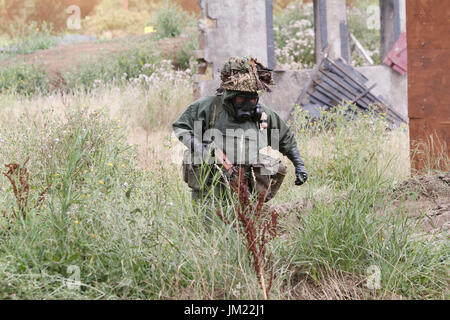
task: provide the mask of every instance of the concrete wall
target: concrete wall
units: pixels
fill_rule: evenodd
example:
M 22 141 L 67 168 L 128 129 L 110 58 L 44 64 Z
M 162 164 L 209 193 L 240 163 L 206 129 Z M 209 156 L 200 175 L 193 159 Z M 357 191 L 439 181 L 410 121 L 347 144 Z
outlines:
M 365 85 L 369 87 L 376 82 L 377 86 L 370 91 L 376 96 L 381 95 L 392 105 L 393 109 L 402 115 L 404 119 L 408 118 L 407 84 L 407 77 L 401 75 L 394 71 L 390 67 L 384 65 L 374 66 L 356 68 L 358 71 L 367 77 L 370 81 Z
M 204 60 L 206 66 L 195 79 L 198 84 L 196 96 L 202 96 L 211 91 L 211 88 L 217 88 L 217 83 L 220 78 L 220 70 L 225 62 L 231 57 L 238 56 L 242 57 L 250 55 L 256 58 L 264 65 L 268 66 L 268 49 L 266 15 L 266 2 L 263 0 L 248 0 L 244 1 L 226 0 L 199 0 L 200 7 L 202 12 L 202 18 L 199 23 L 199 28 L 201 33 L 200 44 L 201 50 L 196 54 L 197 58 Z

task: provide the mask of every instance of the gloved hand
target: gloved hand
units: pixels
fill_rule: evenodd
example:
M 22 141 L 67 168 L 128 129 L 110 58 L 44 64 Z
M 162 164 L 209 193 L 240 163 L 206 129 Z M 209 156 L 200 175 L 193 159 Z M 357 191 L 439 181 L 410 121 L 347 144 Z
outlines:
M 183 141 L 182 142 L 194 153 L 198 155 L 201 155 L 203 160 L 206 160 L 211 151 L 210 150 L 210 145 L 206 143 L 201 142 L 196 138 L 193 136 L 186 136 L 188 137 L 183 137 Z
M 295 168 L 296 179 L 295 184 L 299 186 L 303 184 L 307 181 L 308 177 L 308 175 L 302 159 L 299 152 L 297 147 L 290 149 L 286 155 L 290 160 L 293 164 Z
M 300 185 L 307 181 L 308 177 L 306 170 L 307 169 L 303 166 L 302 166 L 297 169 L 296 167 L 296 178 L 295 185 L 301 186 Z

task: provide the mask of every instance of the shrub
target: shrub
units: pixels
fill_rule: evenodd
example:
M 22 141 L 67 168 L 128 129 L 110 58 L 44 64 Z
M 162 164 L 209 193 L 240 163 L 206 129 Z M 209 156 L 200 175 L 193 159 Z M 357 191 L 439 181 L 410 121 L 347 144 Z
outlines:
M 277 62 L 282 68 L 293 69 L 303 69 L 312 68 L 315 62 L 314 43 L 314 19 L 312 3 L 304 4 L 300 1 L 297 1 L 275 15 L 274 20 L 274 29 L 275 51 Z
M 167 0 L 165 0 L 161 6 L 161 7 L 153 11 L 150 17 L 149 24 L 155 27 L 157 36 L 160 38 L 167 38 L 176 37 L 180 35 L 187 26 L 195 25 L 195 20 L 194 16 L 189 14 L 182 9 L 182 7 L 177 4 Z
M 48 85 L 50 82 L 49 78 L 46 72 L 38 66 L 30 64 L 26 64 L 24 63 L 16 63 L 11 66 L 0 69 L 0 93 L 16 93 L 24 95 L 30 95 L 38 93 L 48 93 Z
M 315 53 L 314 16 L 312 3 L 304 3 L 300 0 L 294 1 L 285 1 L 281 0 L 275 5 L 274 18 L 274 28 L 275 50 L 277 62 L 281 67 L 294 70 L 312 68 L 315 63 Z M 369 0 L 358 0 L 351 3 L 348 12 L 348 16 L 349 32 L 353 33 L 363 46 L 369 53 L 376 64 L 381 64 L 380 53 L 380 30 L 369 29 L 367 22 L 367 9 L 370 4 L 376 4 L 376 2 Z M 361 66 L 366 64 L 362 57 L 354 49 L 352 52 L 352 63 L 356 66 Z
M 194 51 L 199 49 L 198 48 L 199 44 L 198 43 L 198 38 L 196 33 L 192 33 L 188 35 L 189 39 L 182 47 L 181 50 L 176 52 L 175 55 L 174 60 L 174 64 L 178 67 L 182 69 L 186 69 L 190 68 L 192 64 L 196 62 L 196 60 L 194 56 Z
M 5 48 L 6 53 L 8 57 L 15 56 L 13 55 L 28 54 L 40 50 L 48 49 L 58 44 L 59 42 L 56 37 L 52 36 L 53 28 L 52 24 L 44 22 L 40 24 L 34 21 L 26 25 L 22 25 L 18 26 L 14 32 L 14 36 L 10 42 L 9 46 Z

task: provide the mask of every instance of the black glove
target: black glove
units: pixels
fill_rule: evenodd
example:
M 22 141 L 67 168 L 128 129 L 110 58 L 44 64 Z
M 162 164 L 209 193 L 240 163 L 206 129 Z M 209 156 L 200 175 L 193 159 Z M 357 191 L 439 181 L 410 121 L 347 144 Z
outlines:
M 294 147 L 286 153 L 286 155 L 293 164 L 295 168 L 296 179 L 295 184 L 296 185 L 301 185 L 307 181 L 308 177 L 304 163 L 301 157 L 297 147 Z

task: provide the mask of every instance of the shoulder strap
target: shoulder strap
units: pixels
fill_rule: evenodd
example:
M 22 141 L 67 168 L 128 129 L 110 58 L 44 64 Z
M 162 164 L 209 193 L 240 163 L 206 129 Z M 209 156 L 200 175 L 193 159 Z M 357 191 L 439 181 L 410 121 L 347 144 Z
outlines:
M 223 110 L 223 106 L 222 105 L 220 102 L 222 96 L 217 94 L 213 101 L 213 106 L 212 115 L 209 124 L 209 129 L 213 128 L 215 124 L 217 117 L 218 114 Z

